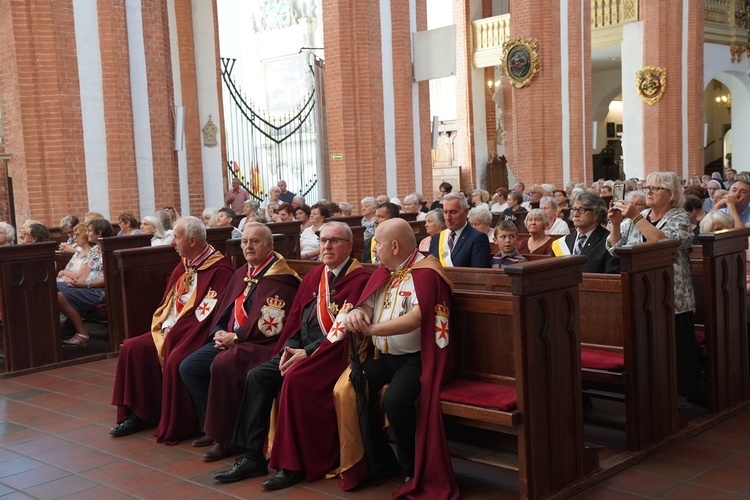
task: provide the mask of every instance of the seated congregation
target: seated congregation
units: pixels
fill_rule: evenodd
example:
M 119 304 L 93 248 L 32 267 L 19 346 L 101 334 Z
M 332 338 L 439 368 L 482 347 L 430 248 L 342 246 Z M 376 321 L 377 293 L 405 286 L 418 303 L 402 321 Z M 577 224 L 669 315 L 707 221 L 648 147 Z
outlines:
M 522 197 L 518 190 L 502 192 L 489 205 L 480 192 L 471 208 L 464 194 L 446 192 L 420 220 L 393 200 L 363 199 L 363 216 L 332 217 L 327 201 L 300 212 L 317 232 L 317 248 L 301 251 L 300 222 L 282 236 L 284 220 L 264 225 L 245 215 L 240 238 L 211 244 L 204 222 L 192 217 L 179 218 L 171 227 L 171 248 L 112 249 L 114 274 L 108 285 L 117 285 L 125 310 L 120 312 L 120 351 L 112 403 L 117 406 L 117 422 L 110 432 L 116 438 L 153 428 L 157 441 L 170 445 L 188 439 L 208 449 L 202 458 L 209 463 L 238 455 L 233 467 L 214 473 L 216 481 L 229 482 L 268 475 L 268 465 L 277 470 L 260 485 L 271 490 L 334 476 L 344 491 L 395 474 L 404 479 L 397 497 L 455 498 L 459 495 L 450 457 L 477 458 L 473 448 L 454 447 L 464 428 L 495 431 L 508 438 L 515 455 L 510 464 L 485 458 L 481 460 L 517 470 L 522 496 L 547 496 L 578 484 L 599 467 L 598 448 L 586 443 L 583 422 L 591 397 L 624 395 L 627 449 L 635 451 L 658 445 L 686 426 L 681 410 L 687 401 L 705 404 L 708 413 L 720 413 L 747 399 L 748 362 L 739 331 L 745 331 L 744 298 L 727 302 L 721 288 L 745 286 L 747 230 L 702 235 L 694 248 L 695 234 L 748 225 L 750 182 L 740 175 L 704 218 L 706 229 L 695 231 L 694 214 L 685 210 L 684 188 L 675 174 L 655 173 L 615 202 L 587 189 L 567 197 L 559 190 L 533 187 L 528 207 L 509 211 L 498 200 Z M 106 255 L 108 238 L 95 222 L 83 234 L 73 225 L 73 260 L 59 274 L 62 299 L 83 309 L 96 301 L 87 295 L 107 282 L 90 255 L 98 239 Z M 151 305 L 152 318 L 132 323 L 130 266 L 147 266 L 157 254 L 166 287 Z M 86 346 L 85 326 L 79 327 L 66 345 Z M 571 458 L 564 464 L 549 464 L 537 458 L 559 453 Z M 375 407 L 383 408 L 394 447 L 390 446 Z M 67 299 L 67 287 L 86 296 Z M 741 320 L 728 321 L 741 308 Z M 696 331 L 702 332 L 701 347 L 696 342 Z M 120 229 L 133 223 L 120 218 Z M 539 359 L 568 361 L 540 364 Z

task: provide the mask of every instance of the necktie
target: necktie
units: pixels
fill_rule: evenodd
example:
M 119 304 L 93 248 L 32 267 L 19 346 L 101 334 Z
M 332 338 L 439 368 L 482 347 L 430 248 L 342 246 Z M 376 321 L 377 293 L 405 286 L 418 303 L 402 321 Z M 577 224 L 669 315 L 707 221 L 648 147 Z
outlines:
M 331 287 L 336 277 L 336 275 L 332 272 L 334 271 L 328 271 L 327 275 L 328 283 L 329 287 Z
M 455 242 L 456 234 L 455 232 L 451 232 L 448 243 L 449 251 L 452 252 Z
M 584 234 L 579 234 L 577 238 L 573 254 L 575 255 L 579 255 L 583 252 L 584 244 L 586 239 L 586 235 Z

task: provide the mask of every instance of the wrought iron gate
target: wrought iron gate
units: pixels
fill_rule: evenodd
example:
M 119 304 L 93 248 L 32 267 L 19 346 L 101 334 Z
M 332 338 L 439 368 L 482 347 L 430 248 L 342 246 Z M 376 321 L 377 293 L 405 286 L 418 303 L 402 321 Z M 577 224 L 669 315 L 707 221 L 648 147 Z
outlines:
M 236 59 L 222 58 L 222 78 L 224 85 L 224 124 L 226 135 L 227 166 L 231 178 L 235 177 L 258 201 L 267 198 L 269 190 L 280 179 L 286 180 L 289 190 L 306 197 L 308 205 L 318 200 L 318 157 L 317 146 L 319 135 L 316 124 L 316 92 L 312 88 L 306 100 L 296 108 L 281 116 L 271 114 L 252 105 L 242 93 L 240 87 L 232 80 L 232 72 Z

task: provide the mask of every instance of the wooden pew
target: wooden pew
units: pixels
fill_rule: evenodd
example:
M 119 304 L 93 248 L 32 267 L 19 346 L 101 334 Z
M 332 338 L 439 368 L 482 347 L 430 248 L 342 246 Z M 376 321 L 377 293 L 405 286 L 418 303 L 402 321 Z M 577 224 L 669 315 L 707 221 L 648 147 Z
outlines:
M 718 413 L 736 406 L 750 396 L 750 361 L 748 354 L 747 322 L 745 304 L 746 276 L 745 272 L 746 262 L 745 252 L 750 234 L 750 227 L 714 234 L 701 234 L 699 238 L 702 247 L 700 252 L 694 251 L 691 257 L 697 308 L 696 315 L 696 325 L 702 325 L 705 337 L 706 363 L 706 405 L 708 413 Z
M 593 391 L 601 390 L 624 393 L 626 420 L 627 448 L 633 452 L 659 442 L 678 431 L 681 425 L 678 412 L 674 312 L 673 267 L 680 241 L 669 240 L 617 249 L 621 270 L 621 275 L 585 274 L 580 289 L 581 302 L 588 305 L 581 315 L 582 366 L 590 366 L 583 369 L 583 387 Z M 622 356 L 622 369 L 592 368 L 592 360 L 600 360 L 607 357 L 607 352 Z
M 0 247 L 0 309 L 2 313 L 2 326 L 5 361 L 8 373 L 53 364 L 62 360 L 62 343 L 57 296 L 55 261 L 55 251 L 58 246 L 57 241 L 31 244 L 4 246 Z
M 419 243 L 425 238 L 429 236 L 427 232 L 424 220 L 420 221 L 413 220 L 409 222 L 410 225 L 415 235 L 417 246 L 419 246 Z
M 216 249 L 223 253 L 222 254 L 226 255 L 226 248 L 227 242 L 231 240 L 232 227 L 215 227 L 213 228 L 207 228 L 207 242 L 212 245 Z
M 566 258 L 509 266 L 506 271 L 511 283 L 511 294 L 454 290 L 451 315 L 451 332 L 456 361 L 452 378 L 441 392 L 443 412 L 449 421 L 517 435 L 519 484 L 521 498 L 543 498 L 559 493 L 598 467 L 597 452 L 584 446 L 579 352 L 578 323 L 579 304 L 578 287 L 585 258 L 571 256 Z M 508 387 L 516 390 L 516 410 L 504 410 L 488 407 L 487 402 Z
M 362 222 L 362 215 L 353 215 L 349 216 L 345 216 L 330 218 L 326 220 L 342 222 L 350 226 L 350 227 L 361 226 Z
M 123 325 L 124 316 L 123 301 L 124 288 L 119 275 L 114 252 L 122 249 L 150 247 L 152 235 L 134 235 L 132 236 L 110 237 L 98 239 L 102 255 L 107 309 L 107 329 L 109 336 L 110 352 L 116 352 L 125 337 L 125 333 Z M 171 245 L 165 247 L 173 253 L 177 253 Z
M 274 241 L 274 249 L 288 259 L 300 259 L 300 221 L 286 222 L 270 223 L 266 225 L 271 229 L 273 235 L 281 235 L 284 237 L 279 239 L 277 244 L 276 238 Z
M 121 337 L 118 344 L 114 350 L 119 350 L 119 346 L 125 338 L 130 338 L 150 331 L 152 316 L 161 301 L 168 278 L 180 259 L 174 248 L 170 246 L 143 247 L 145 248 L 117 250 L 114 255 L 118 277 L 122 292 L 120 300 L 122 311 Z

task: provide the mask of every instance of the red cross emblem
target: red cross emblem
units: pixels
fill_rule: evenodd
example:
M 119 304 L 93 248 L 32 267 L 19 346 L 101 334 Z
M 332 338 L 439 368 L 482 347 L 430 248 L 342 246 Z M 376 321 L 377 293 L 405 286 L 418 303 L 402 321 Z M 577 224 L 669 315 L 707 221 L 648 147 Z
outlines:
M 269 331 L 274 331 L 278 324 L 277 319 L 272 316 L 268 316 L 263 318 L 263 326 Z
M 448 323 L 445 321 L 439 320 L 439 325 L 436 325 L 436 329 L 437 339 L 439 340 L 443 339 L 447 340 L 448 330 Z
M 211 309 L 209 305 L 205 300 L 198 308 L 198 313 L 199 311 L 200 316 L 204 316 L 210 313 Z
M 343 337 L 344 331 L 345 330 L 341 322 L 337 321 L 333 324 L 333 325 L 329 333 L 329 337 L 336 338 L 334 339 L 338 340 Z

